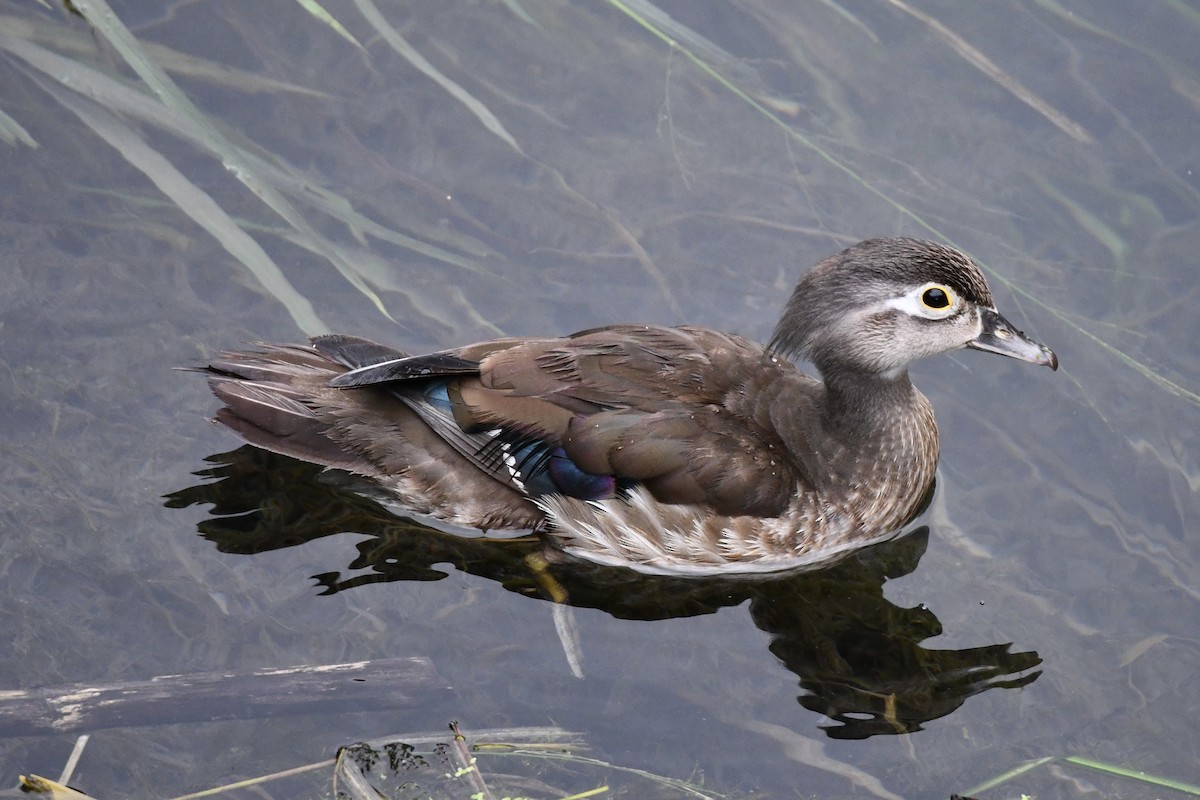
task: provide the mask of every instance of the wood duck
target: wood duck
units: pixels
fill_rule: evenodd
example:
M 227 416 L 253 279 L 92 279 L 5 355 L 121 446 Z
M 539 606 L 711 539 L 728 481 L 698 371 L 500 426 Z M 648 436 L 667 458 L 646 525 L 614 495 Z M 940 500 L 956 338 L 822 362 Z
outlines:
M 798 283 L 766 348 L 734 334 L 690 326 L 612 325 L 557 338 L 501 339 L 415 357 L 361 338 L 340 335 L 318 336 L 308 345 L 264 345 L 255 352 L 225 352 L 204 369 L 214 392 L 225 404 L 215 418 L 258 447 L 372 478 L 404 507 L 454 524 L 487 530 L 543 530 L 564 552 L 593 561 L 661 574 L 766 572 L 812 565 L 893 535 L 917 513 L 933 485 L 940 439 L 930 402 L 909 382 L 908 365 L 919 358 L 968 347 L 1058 369 L 1055 353 L 1024 335 L 998 313 L 982 271 L 960 251 L 932 242 L 890 237 L 865 241 L 821 262 Z M 788 359 L 807 357 L 824 381 L 805 375 Z

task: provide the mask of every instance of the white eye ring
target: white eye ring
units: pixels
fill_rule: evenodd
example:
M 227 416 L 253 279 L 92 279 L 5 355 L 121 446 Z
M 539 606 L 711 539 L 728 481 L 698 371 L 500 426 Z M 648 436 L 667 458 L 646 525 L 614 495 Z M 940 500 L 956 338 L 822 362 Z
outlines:
M 934 320 L 945 319 L 958 313 L 962 305 L 961 297 L 950 287 L 942 283 L 929 282 L 901 296 L 889 299 L 884 303 L 889 307 L 894 308 L 911 316 Z M 938 301 L 945 302 L 944 306 L 936 306 Z

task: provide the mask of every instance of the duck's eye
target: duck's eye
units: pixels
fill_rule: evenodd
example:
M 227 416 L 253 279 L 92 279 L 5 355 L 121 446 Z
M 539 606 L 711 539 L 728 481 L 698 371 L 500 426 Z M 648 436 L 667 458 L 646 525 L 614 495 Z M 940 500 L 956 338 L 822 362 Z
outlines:
M 930 282 L 923 285 L 911 288 L 902 295 L 887 300 L 884 304 L 910 316 L 935 321 L 948 319 L 960 311 L 962 300 L 951 287 L 944 284 Z
M 934 285 L 923 290 L 920 296 L 922 304 L 929 309 L 937 311 L 948 309 L 952 304 L 952 292 L 947 288 Z

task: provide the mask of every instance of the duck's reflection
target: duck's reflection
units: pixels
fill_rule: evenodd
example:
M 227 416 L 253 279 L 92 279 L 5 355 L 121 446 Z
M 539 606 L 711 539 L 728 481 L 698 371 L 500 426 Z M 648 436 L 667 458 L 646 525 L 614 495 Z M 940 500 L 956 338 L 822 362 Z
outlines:
M 825 729 L 830 737 L 854 739 L 919 730 L 924 722 L 950 714 L 971 696 L 992 688 L 1016 688 L 1036 680 L 1041 659 L 1035 652 L 1010 652 L 1010 643 L 954 651 L 926 649 L 919 643 L 942 632 L 938 619 L 924 607 L 901 609 L 883 597 L 883 582 L 914 570 L 927 545 L 928 529 L 866 550 L 820 571 L 767 579 L 692 579 L 656 577 L 574 561 L 555 562 L 545 566 L 553 580 L 530 565 L 544 549 L 536 536 L 500 542 L 445 533 L 393 514 L 363 493 L 364 485 L 313 465 L 246 446 L 207 459 L 215 465 L 198 473 L 206 482 L 167 495 L 170 508 L 210 503 L 212 516 L 199 524 L 199 531 L 223 552 L 248 554 L 297 545 L 328 535 L 350 532 L 370 535 L 356 545 L 358 554 L 346 567 L 352 574 L 333 571 L 314 576 L 326 595 L 385 580 L 439 580 L 447 575 L 441 564 L 495 580 L 511 591 L 550 600 L 550 589 L 571 605 L 600 609 L 619 618 L 649 620 L 705 614 L 748 600 L 755 624 L 772 636 L 770 649 L 801 681 L 800 704 L 839 723 Z

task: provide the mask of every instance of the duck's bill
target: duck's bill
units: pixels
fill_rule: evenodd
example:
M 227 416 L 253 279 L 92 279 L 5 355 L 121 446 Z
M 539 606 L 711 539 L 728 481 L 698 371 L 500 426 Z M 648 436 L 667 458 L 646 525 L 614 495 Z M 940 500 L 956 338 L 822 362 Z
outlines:
M 1054 352 L 1044 345 L 1029 338 L 993 309 L 983 308 L 981 312 L 982 332 L 973 340 L 968 342 L 966 346 L 973 349 L 995 353 L 1057 370 L 1058 360 Z

